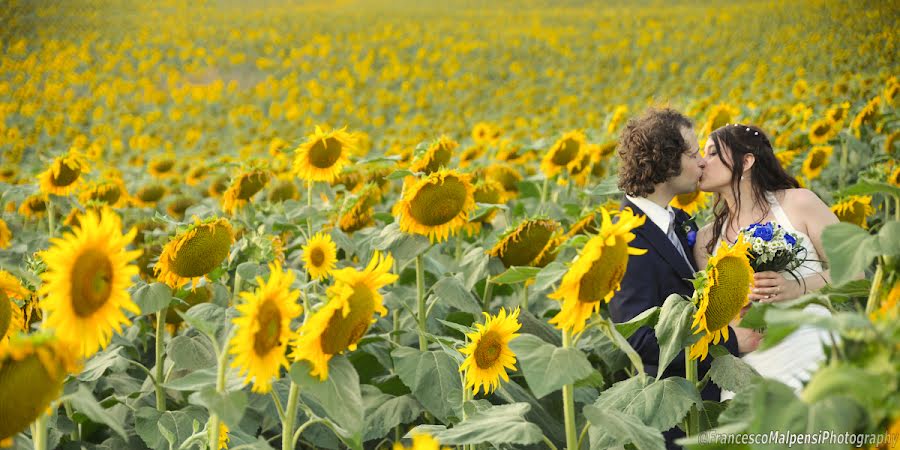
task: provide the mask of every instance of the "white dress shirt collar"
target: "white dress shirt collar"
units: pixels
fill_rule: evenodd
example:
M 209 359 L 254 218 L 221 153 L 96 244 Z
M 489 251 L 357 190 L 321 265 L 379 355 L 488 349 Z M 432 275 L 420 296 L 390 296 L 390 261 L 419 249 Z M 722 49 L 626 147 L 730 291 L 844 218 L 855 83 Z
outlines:
M 626 198 L 642 210 L 653 223 L 658 226 L 663 233 L 667 235 L 672 215 L 675 212 L 670 205 L 664 208 L 649 199 L 642 197 L 634 197 L 626 195 Z

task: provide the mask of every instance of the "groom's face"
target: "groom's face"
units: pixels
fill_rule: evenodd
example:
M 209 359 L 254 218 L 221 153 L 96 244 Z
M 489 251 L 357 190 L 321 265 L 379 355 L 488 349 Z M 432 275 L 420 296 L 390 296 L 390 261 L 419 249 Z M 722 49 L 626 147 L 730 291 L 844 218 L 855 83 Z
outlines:
M 674 178 L 670 179 L 669 183 L 677 195 L 695 192 L 698 188 L 699 182 L 702 175 L 705 163 L 704 159 L 700 156 L 698 142 L 696 135 L 692 128 L 682 127 L 680 131 L 688 147 L 684 151 L 681 156 L 681 173 Z

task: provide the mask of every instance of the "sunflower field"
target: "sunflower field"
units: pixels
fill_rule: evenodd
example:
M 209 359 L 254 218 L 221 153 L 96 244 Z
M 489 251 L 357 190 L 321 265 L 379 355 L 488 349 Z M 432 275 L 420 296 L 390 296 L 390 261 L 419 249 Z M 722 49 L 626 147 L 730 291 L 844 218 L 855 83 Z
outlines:
M 409 0 L 260 1 L 5 0 L 0 12 L 0 446 L 27 449 L 361 449 L 665 449 L 662 432 L 680 426 L 686 448 L 734 447 L 701 440 L 702 432 L 887 434 L 895 440 L 862 444 L 872 449 L 900 447 L 900 142 L 898 38 L 899 9 L 893 1 L 700 2 L 541 0 L 420 2 Z M 618 209 L 616 138 L 626 120 L 653 105 L 670 105 L 693 118 L 701 145 L 712 130 L 729 123 L 753 123 L 767 130 L 781 164 L 833 208 L 841 221 L 822 234 L 833 283 L 790 302 L 753 305 L 741 325 L 766 330 L 762 348 L 774 345 L 800 325 L 814 326 L 834 336 L 826 361 L 797 396 L 789 386 L 767 379 L 717 345 L 720 336 L 696 325 L 723 311 L 678 295 L 626 323 L 612 323 L 606 305 L 619 288 L 626 263 L 646 251 L 629 245 L 644 218 Z M 640 327 L 652 327 L 660 339 L 660 372 L 686 347 L 692 360 L 712 358 L 709 374 L 657 379 L 644 373 L 642 361 L 626 339 Z M 745 299 L 747 285 L 718 285 L 714 271 L 747 265 L 741 243 L 714 256 L 697 286 Z M 672 201 L 703 223 L 710 221 L 711 198 L 699 192 Z M 728 402 L 703 401 L 698 391 L 709 382 L 736 393 Z M 830 318 L 802 314 L 812 302 L 831 309 Z M 849 448 L 850 443 L 803 443 L 801 448 Z M 748 281 L 742 268 L 728 278 Z

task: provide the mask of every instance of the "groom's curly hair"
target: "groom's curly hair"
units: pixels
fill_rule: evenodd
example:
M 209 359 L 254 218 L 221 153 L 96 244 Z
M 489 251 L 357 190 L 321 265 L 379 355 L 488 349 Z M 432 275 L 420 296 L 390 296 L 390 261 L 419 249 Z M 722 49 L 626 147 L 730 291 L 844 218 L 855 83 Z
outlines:
M 681 155 L 688 150 L 688 145 L 681 133 L 681 127 L 692 128 L 693 122 L 682 114 L 670 108 L 651 108 L 639 116 L 629 120 L 620 135 L 617 152 L 621 161 L 618 171 L 618 186 L 622 191 L 631 196 L 644 197 L 654 192 L 654 185 L 668 180 L 681 172 Z

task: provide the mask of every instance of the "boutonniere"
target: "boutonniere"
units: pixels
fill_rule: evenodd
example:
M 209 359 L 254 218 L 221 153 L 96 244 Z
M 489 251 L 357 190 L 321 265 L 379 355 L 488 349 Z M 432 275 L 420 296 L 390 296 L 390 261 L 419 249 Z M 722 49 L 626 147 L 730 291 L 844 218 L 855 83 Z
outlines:
M 687 241 L 689 246 L 694 246 L 696 239 L 696 235 L 698 227 L 694 216 L 691 216 L 683 222 L 680 227 L 683 235 Z

